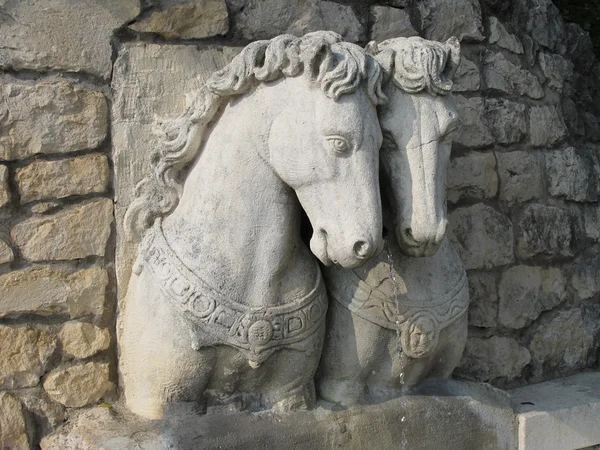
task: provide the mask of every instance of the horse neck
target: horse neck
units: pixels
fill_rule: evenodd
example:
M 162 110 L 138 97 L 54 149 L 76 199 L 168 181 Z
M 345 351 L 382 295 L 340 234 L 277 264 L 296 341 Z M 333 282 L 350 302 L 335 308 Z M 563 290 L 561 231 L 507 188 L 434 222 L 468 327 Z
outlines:
M 218 292 L 239 303 L 258 306 L 273 305 L 290 301 L 308 291 L 314 283 L 315 272 L 313 259 L 300 239 L 300 208 L 293 191 L 280 180 L 267 162 L 258 153 L 266 154 L 267 136 L 273 117 L 262 117 L 260 122 L 247 119 L 256 116 L 257 107 L 256 98 L 249 97 L 227 107 L 209 135 L 199 159 L 188 176 L 180 202 L 175 211 L 164 222 L 165 235 L 185 264 Z

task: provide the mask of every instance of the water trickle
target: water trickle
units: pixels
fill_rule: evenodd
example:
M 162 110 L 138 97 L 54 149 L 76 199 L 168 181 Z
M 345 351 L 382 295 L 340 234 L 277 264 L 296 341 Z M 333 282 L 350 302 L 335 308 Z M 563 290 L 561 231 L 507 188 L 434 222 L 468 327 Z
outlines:
M 397 341 L 397 352 L 399 357 L 401 357 L 403 352 L 401 342 L 401 330 L 400 317 L 401 313 L 400 302 L 396 277 L 396 273 L 393 266 L 393 257 L 390 245 L 388 240 L 386 240 L 385 244 L 387 256 L 387 260 L 389 269 L 389 278 L 392 284 L 393 295 L 393 299 L 396 309 L 396 320 L 395 318 Z M 403 372 L 400 376 L 401 380 L 401 384 L 403 384 Z

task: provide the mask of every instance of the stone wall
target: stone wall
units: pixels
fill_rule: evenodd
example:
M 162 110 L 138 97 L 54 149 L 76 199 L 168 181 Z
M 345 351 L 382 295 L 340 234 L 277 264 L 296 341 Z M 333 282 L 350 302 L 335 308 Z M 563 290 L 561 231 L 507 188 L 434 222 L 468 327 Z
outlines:
M 0 7 L 0 41 L 10 43 L 0 48 L 0 448 L 22 449 L 37 445 L 41 437 L 66 420 L 73 409 L 117 399 L 115 324 L 117 307 L 116 230 L 122 208 L 114 221 L 114 205 L 129 201 L 119 197 L 113 169 L 122 153 L 153 144 L 136 136 L 149 135 L 155 114 L 176 114 L 185 106 L 185 92 L 196 86 L 194 68 L 222 65 L 248 42 L 285 33 L 301 34 L 318 29 L 335 30 L 354 43 L 415 34 L 440 41 L 454 35 L 461 39 L 464 54 L 455 89 L 461 124 L 455 139 L 449 182 L 450 235 L 468 269 L 471 297 L 469 342 L 456 376 L 490 382 L 501 387 L 531 383 L 597 366 L 600 335 L 600 148 L 596 143 L 600 138 L 600 65 L 595 61 L 588 36 L 575 25 L 564 23 L 550 0 L 389 0 L 385 1 L 249 0 L 103 0 L 48 0 L 43 8 L 35 2 L 5 1 Z

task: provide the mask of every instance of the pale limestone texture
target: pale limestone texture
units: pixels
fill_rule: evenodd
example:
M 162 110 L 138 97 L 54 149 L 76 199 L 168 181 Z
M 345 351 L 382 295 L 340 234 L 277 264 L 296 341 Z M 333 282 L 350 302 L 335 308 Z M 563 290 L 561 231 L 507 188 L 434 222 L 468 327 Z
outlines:
M 531 361 L 531 356 L 529 351 L 518 343 L 514 338 L 493 336 L 489 338 L 480 338 L 472 337 L 467 340 L 465 351 L 457 371 L 460 375 L 465 371 L 472 375 L 476 375 L 478 380 L 485 381 L 490 381 L 499 378 L 503 378 L 509 381 L 520 376 L 523 370 Z
M 78 358 L 87 358 L 109 348 L 110 344 L 110 334 L 108 329 L 99 328 L 92 324 L 79 322 L 68 322 L 63 326 L 58 334 L 58 337 L 62 345 L 63 352 L 71 356 Z
M 450 239 L 454 244 L 467 269 L 475 269 L 490 268 L 507 264 L 514 260 L 513 249 L 513 228 L 509 219 L 503 214 L 485 205 L 479 203 L 473 206 L 456 209 L 450 216 L 448 230 Z
M 44 435 L 54 430 L 66 420 L 66 411 L 63 405 L 51 401 L 41 386 L 33 388 L 19 390 L 18 394 L 20 399 L 27 410 L 34 414 L 47 419 L 47 423 L 41 422 L 41 431 Z
M 498 188 L 498 178 L 495 171 L 496 159 L 492 153 L 482 153 L 472 152 L 463 156 L 452 159 L 448 170 L 447 195 L 448 201 L 455 203 L 461 198 L 479 199 L 492 198 L 496 196 Z
M 14 259 L 14 253 L 10 246 L 4 241 L 0 239 L 0 264 L 5 264 L 13 261 Z
M 100 316 L 104 313 L 105 291 L 109 280 L 105 270 L 97 267 L 73 272 L 47 267 L 36 267 L 12 272 L 0 276 L 0 317 L 13 316 L 23 314 L 35 314 L 45 316 L 55 314 L 68 314 L 72 319 L 89 315 Z
M 0 133 L 0 160 L 13 160 L 27 158 L 37 154 L 67 153 L 80 150 L 95 148 L 103 142 L 107 133 L 108 114 L 106 97 L 100 92 L 75 87 L 65 82 L 43 82 L 32 85 L 12 83 L 0 85 L 0 117 L 4 123 Z
M 545 153 L 546 168 L 549 183 L 548 191 L 552 196 L 561 197 L 571 200 L 582 202 L 598 202 L 600 193 L 600 164 L 597 156 L 594 151 L 587 149 L 576 149 L 572 147 Z
M 109 365 L 106 363 L 88 362 L 87 364 L 75 365 L 65 368 L 60 368 L 53 371 L 48 374 L 43 384 L 43 388 L 47 392 L 51 399 L 65 406 L 76 408 L 83 407 L 97 402 L 106 394 L 114 388 L 113 384 L 109 379 Z
M 480 89 L 481 85 L 481 74 L 477 65 L 463 55 L 461 59 L 461 62 L 455 76 L 455 82 L 453 86 L 453 92 L 457 92 L 476 91 Z
M 346 41 L 355 42 L 364 39 L 365 29 L 358 19 L 350 6 L 328 1 L 306 0 L 292 0 L 288 2 L 279 0 L 248 0 L 243 9 L 235 15 L 236 36 L 246 39 L 268 39 L 280 34 L 289 34 L 300 36 L 311 31 L 324 30 L 330 30 L 340 34 Z
M 1 2 L 0 7 L 0 16 L 7 17 L 0 29 L 0 42 L 11 43 L 0 48 L 0 67 L 18 70 L 29 69 L 41 71 L 46 70 L 58 70 L 90 73 L 108 79 L 111 72 L 111 50 L 110 41 L 113 31 L 134 18 L 140 12 L 138 0 L 105 0 L 101 2 L 90 0 L 45 0 L 42 5 L 36 1 Z
M 526 151 L 516 151 L 512 152 L 499 152 L 496 154 L 500 184 L 499 195 L 500 200 L 510 205 L 541 197 L 543 193 L 542 171 L 536 155 Z
M 592 253 L 584 253 L 575 260 L 571 267 L 572 275 L 571 282 L 580 298 L 584 299 L 588 299 L 600 293 L 600 255 Z
M 134 31 L 156 33 L 167 39 L 197 39 L 226 34 L 229 28 L 229 19 L 225 0 L 193 0 L 189 1 L 163 0 L 160 5 L 162 10 L 152 12 L 149 16 L 136 22 L 129 27 Z
M 557 107 L 551 106 L 532 106 L 529 112 L 530 134 L 530 141 L 532 146 L 539 147 L 547 147 L 555 145 L 564 139 L 567 135 L 567 130 L 561 113 Z
M 109 199 L 101 199 L 79 204 L 65 208 L 54 215 L 36 216 L 19 223 L 12 228 L 11 237 L 20 251 L 24 259 L 30 261 L 67 260 L 83 258 L 93 255 L 103 256 L 110 233 L 113 220 L 113 202 Z
M 487 146 L 493 143 L 494 139 L 488 126 L 484 119 L 484 114 L 485 108 L 483 99 L 480 97 L 467 98 L 462 96 L 456 96 L 455 98 L 459 121 L 459 126 L 454 136 L 454 142 L 467 147 L 477 148 Z
M 561 304 L 567 297 L 565 278 L 559 269 L 553 268 L 544 269 L 539 267 L 521 266 L 512 267 L 503 273 L 498 287 L 499 305 L 499 320 L 502 325 L 508 328 L 517 329 L 523 328 L 539 317 L 542 312 L 552 309 Z
M 6 392 L 0 392 L 0 448 L 14 450 L 30 450 L 25 420 L 23 413 L 23 407 L 19 400 L 12 395 Z
M 493 16 L 489 18 L 489 28 L 490 32 L 489 41 L 490 43 L 509 50 L 514 53 L 520 54 L 524 53 L 523 45 L 516 36 L 508 32 L 502 23 L 497 18 Z
M 419 34 L 414 28 L 411 22 L 408 12 L 402 9 L 384 6 L 371 6 L 370 11 L 372 22 L 370 33 L 370 38 L 379 42 L 390 38 L 415 36 Z
M 421 17 L 421 27 L 425 38 L 437 41 L 443 41 L 455 35 L 459 40 L 480 41 L 484 40 L 481 12 L 479 1 L 473 0 L 424 0 L 417 3 Z
M 469 300 L 470 298 L 468 321 L 470 325 L 477 327 L 493 327 L 497 325 L 498 303 L 498 297 L 496 283 L 496 278 L 494 274 L 486 273 L 472 272 L 468 274 L 469 288 Z
M 45 372 L 46 363 L 55 351 L 56 345 L 56 339 L 46 332 L 26 327 L 18 327 L 0 326 L 0 389 L 13 389 L 36 386 Z
M 74 195 L 83 195 L 95 193 L 102 193 L 107 190 L 109 181 L 109 170 L 108 161 L 105 155 L 96 154 L 76 158 L 53 161 L 35 161 L 29 165 L 16 169 L 15 178 L 19 192 L 21 204 L 37 200 L 68 197 Z
M 485 111 L 484 118 L 496 142 L 500 144 L 512 144 L 520 141 L 525 137 L 527 132 L 526 109 L 524 104 L 519 103 L 504 99 L 492 99 L 485 100 Z
M 486 51 L 484 57 L 484 77 L 488 88 L 498 90 L 510 94 L 524 95 L 534 99 L 540 99 L 544 97 L 544 91 L 536 76 L 507 59 L 502 53 L 495 53 L 491 51 Z
M 572 62 L 562 56 L 544 52 L 540 52 L 539 57 L 540 65 L 544 74 L 547 79 L 547 85 L 557 90 L 559 93 L 563 91 L 564 82 L 570 80 L 574 71 L 574 67 Z
M 11 196 L 10 189 L 9 185 L 8 185 L 9 173 L 8 167 L 4 165 L 0 165 L 0 208 L 1 208 L 9 204 L 11 200 Z
M 541 254 L 550 259 L 573 255 L 571 230 L 573 218 L 569 211 L 553 206 L 534 203 L 526 206 L 520 216 L 517 228 L 517 240 L 516 251 L 518 256 L 523 259 L 529 258 Z

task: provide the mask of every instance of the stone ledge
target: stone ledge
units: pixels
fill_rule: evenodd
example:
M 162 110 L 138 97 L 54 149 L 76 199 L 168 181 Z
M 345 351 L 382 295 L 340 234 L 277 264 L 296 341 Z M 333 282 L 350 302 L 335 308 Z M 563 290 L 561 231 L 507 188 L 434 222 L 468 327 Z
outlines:
M 518 430 L 519 450 L 555 449 L 568 450 L 573 450 L 600 445 L 600 371 L 580 374 L 566 378 L 527 386 L 510 391 L 514 408 L 518 415 Z

